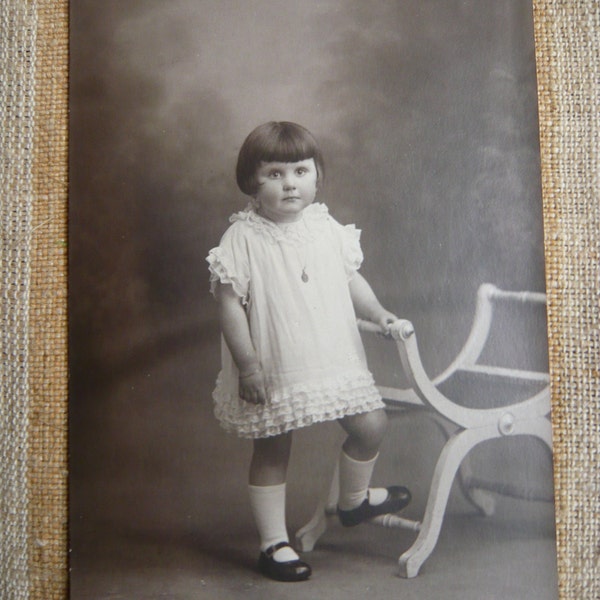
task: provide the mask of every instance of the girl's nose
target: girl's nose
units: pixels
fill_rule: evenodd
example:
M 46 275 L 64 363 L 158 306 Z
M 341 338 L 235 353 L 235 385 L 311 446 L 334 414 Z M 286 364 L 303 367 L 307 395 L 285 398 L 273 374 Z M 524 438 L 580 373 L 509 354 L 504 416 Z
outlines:
M 283 189 L 286 190 L 293 190 L 296 186 L 296 181 L 293 173 L 287 173 L 283 178 Z

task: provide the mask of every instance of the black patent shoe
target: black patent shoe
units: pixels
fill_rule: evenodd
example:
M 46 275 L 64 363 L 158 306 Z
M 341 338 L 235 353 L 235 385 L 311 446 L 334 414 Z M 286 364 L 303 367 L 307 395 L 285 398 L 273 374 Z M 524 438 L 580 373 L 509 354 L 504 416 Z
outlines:
M 306 563 L 298 559 L 282 562 L 277 561 L 272 557 L 276 551 L 284 547 L 291 547 L 288 542 L 283 541 L 269 547 L 265 551 L 260 553 L 258 564 L 259 571 L 264 575 L 274 580 L 288 582 L 304 581 L 308 579 L 312 572 L 311 567 Z
M 338 516 L 340 521 L 343 526 L 350 527 L 355 526 L 374 517 L 379 515 L 398 512 L 407 506 L 411 500 L 411 493 L 406 487 L 400 486 L 391 486 L 387 488 L 388 496 L 384 502 L 376 505 L 370 505 L 367 497 L 360 506 L 350 510 L 342 510 L 338 508 Z

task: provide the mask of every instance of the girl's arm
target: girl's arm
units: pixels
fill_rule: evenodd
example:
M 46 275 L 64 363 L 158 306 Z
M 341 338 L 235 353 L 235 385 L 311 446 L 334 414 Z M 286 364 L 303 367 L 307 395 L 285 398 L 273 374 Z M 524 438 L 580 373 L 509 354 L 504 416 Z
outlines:
M 382 329 L 382 333 L 387 333 L 390 324 L 398 319 L 398 317 L 384 308 L 380 303 L 368 282 L 364 278 L 360 273 L 356 273 L 349 283 L 349 287 L 352 300 L 357 316 L 378 324 Z
M 216 294 L 219 305 L 219 314 L 222 332 L 233 359 L 239 371 L 239 391 L 240 397 L 249 402 L 257 404 L 264 404 L 267 399 L 266 389 L 263 372 L 255 349 L 251 339 L 248 320 L 240 298 L 229 284 L 218 283 Z

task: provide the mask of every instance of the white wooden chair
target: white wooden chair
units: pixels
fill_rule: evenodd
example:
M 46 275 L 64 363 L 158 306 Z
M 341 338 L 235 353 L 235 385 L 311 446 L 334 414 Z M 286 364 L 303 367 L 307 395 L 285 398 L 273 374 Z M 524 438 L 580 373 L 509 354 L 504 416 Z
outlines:
M 468 339 L 456 358 L 445 371 L 432 380 L 427 376 L 421 361 L 413 326 L 408 320 L 399 320 L 391 325 L 391 336 L 396 343 L 402 365 L 411 387 L 404 389 L 379 387 L 390 415 L 403 414 L 410 408 L 425 409 L 445 433 L 447 441 L 440 454 L 434 471 L 423 520 L 415 521 L 394 515 L 384 515 L 372 519 L 371 523 L 387 527 L 399 527 L 419 532 L 414 542 L 399 558 L 399 572 L 402 577 L 415 577 L 437 543 L 452 483 L 457 475 L 462 490 L 473 505 L 485 516 L 494 513 L 494 498 L 487 490 L 510 495 L 541 499 L 506 485 L 485 484 L 471 476 L 469 465 L 462 461 L 474 447 L 487 440 L 523 435 L 535 436 L 544 442 L 551 451 L 550 397 L 548 373 L 483 364 L 479 361 L 489 336 L 496 302 L 509 302 L 517 307 L 526 303 L 545 304 L 545 295 L 541 293 L 503 291 L 491 284 L 484 284 L 479 288 L 475 317 Z M 537 390 L 524 400 L 494 408 L 470 408 L 456 403 L 440 391 L 440 385 L 459 372 L 471 373 L 500 380 L 509 380 L 534 384 Z M 322 498 L 311 520 L 296 533 L 296 542 L 301 551 L 311 551 L 327 525 L 327 517 L 336 513 L 338 493 L 338 474 L 336 468 L 328 495 Z M 378 327 L 370 323 L 358 322 L 363 331 L 378 331 Z

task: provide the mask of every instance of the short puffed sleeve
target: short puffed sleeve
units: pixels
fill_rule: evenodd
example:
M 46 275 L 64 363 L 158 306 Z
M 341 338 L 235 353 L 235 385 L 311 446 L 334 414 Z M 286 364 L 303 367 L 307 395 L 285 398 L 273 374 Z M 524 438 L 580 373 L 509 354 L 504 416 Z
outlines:
M 349 281 L 359 269 L 363 261 L 363 255 L 360 243 L 361 230 L 357 229 L 354 224 L 342 225 L 330 216 L 329 218 L 332 228 L 338 240 L 347 277 Z
M 250 273 L 248 256 L 247 241 L 242 228 L 235 222 L 224 234 L 218 246 L 210 250 L 206 259 L 209 264 L 210 278 L 210 290 L 213 295 L 215 294 L 217 282 L 232 285 L 234 291 L 242 300 L 243 304 L 247 304 L 250 278 Z

